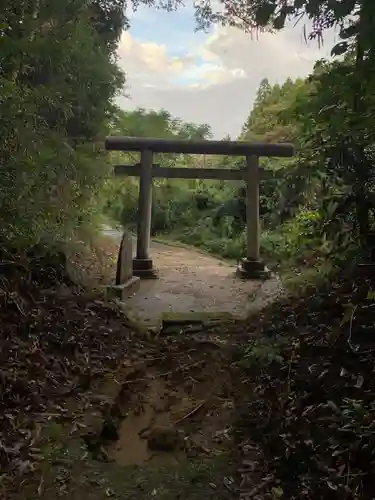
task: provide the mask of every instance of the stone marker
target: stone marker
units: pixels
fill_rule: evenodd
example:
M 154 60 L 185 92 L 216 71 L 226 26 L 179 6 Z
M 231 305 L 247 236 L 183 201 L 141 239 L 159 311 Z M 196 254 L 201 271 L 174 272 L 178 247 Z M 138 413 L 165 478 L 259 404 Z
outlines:
M 133 248 L 132 237 L 128 233 L 124 232 L 121 242 L 118 258 L 117 265 L 116 280 L 115 285 L 121 285 L 127 282 L 133 275 Z
M 139 278 L 134 276 L 133 275 L 133 250 L 132 237 L 126 232 L 124 232 L 119 251 L 116 274 L 115 285 L 108 287 L 109 297 L 114 297 L 123 300 L 127 297 L 136 292 L 139 287 Z

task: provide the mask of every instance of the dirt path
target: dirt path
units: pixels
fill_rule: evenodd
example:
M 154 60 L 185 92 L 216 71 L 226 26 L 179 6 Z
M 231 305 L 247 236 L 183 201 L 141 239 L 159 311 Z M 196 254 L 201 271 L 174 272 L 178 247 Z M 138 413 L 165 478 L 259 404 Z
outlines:
M 159 321 L 162 314 L 170 312 L 179 313 L 201 313 L 205 312 L 216 313 L 228 313 L 239 319 L 244 316 L 251 302 L 256 297 L 262 286 L 262 281 L 243 281 L 235 277 L 236 267 L 230 263 L 216 258 L 198 250 L 191 248 L 152 241 L 151 248 L 151 254 L 155 267 L 160 275 L 158 280 L 142 280 L 139 291 L 126 301 L 131 313 L 138 319 L 148 324 L 153 324 Z M 109 231 L 105 233 L 120 242 L 121 233 L 117 231 Z
M 120 367 L 102 382 L 80 397 L 86 400 L 86 411 L 83 417 L 76 412 L 58 423 L 47 424 L 44 434 L 43 450 L 44 460 L 41 465 L 42 483 L 32 481 L 28 489 L 24 485 L 22 495 L 14 500 L 53 500 L 60 498 L 74 500 L 105 500 L 109 498 L 115 500 L 150 500 L 154 498 L 161 500 L 187 499 L 192 500 L 230 500 L 235 498 L 234 479 L 238 465 L 233 431 L 238 411 L 236 403 L 249 389 L 240 372 L 233 366 L 232 351 L 224 347 L 198 343 L 187 336 L 177 342 L 160 341 L 159 347 L 144 345 L 137 354 L 133 341 L 129 345 Z M 36 486 L 41 492 L 35 495 Z
M 11 494 L 3 496 L 0 486 L 0 498 L 16 500 L 55 500 L 59 498 L 73 500 L 135 500 L 176 500 L 231 500 L 237 497 L 238 468 L 242 466 L 237 448 L 235 428 L 244 399 L 251 389 L 247 378 L 233 360 L 238 347 L 198 338 L 187 331 L 182 335 L 163 336 L 156 339 L 145 339 L 129 328 L 127 319 L 116 305 L 84 296 L 78 304 L 76 294 L 69 297 L 59 296 L 42 302 L 44 310 L 39 316 L 40 323 L 38 332 L 43 340 L 33 352 L 33 372 L 24 374 L 20 390 L 25 391 L 23 383 L 44 390 L 44 397 L 25 423 L 30 427 L 30 453 L 21 456 L 22 462 L 13 459 L 14 471 L 28 466 L 27 457 L 33 460 L 30 472 L 24 481 L 6 485 Z M 31 372 L 29 360 L 33 337 L 25 355 L 27 366 Z M 60 341 L 50 345 L 51 330 Z M 50 391 L 56 376 L 59 382 L 58 390 Z M 17 430 L 23 441 L 26 431 L 20 425 Z M 87 382 L 87 361 L 93 374 Z M 45 360 L 45 371 L 40 370 L 39 358 Z M 71 345 L 80 346 L 72 352 Z M 24 413 L 17 407 L 18 415 Z

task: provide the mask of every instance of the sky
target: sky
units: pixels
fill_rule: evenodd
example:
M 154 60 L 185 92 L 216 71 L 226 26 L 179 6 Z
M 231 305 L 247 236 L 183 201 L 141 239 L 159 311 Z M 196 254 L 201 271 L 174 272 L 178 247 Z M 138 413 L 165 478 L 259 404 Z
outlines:
M 128 110 L 140 107 L 157 110 L 166 108 L 173 116 L 199 124 L 206 123 L 210 125 L 214 138 L 220 139 L 228 134 L 233 138 L 238 135 L 250 111 L 261 80 L 267 77 L 271 84 L 282 83 L 289 77 L 294 78 L 307 76 L 311 71 L 316 60 L 328 57 L 335 40 L 334 32 L 326 33 L 323 47 L 319 47 L 317 42 L 305 42 L 303 34 L 303 23 L 288 26 L 282 31 L 275 34 L 263 33 L 255 37 L 234 28 L 213 27 L 208 33 L 196 31 L 193 7 L 185 7 L 176 12 L 167 12 L 142 6 L 134 13 L 129 14 L 131 28 L 122 35 L 118 51 L 118 64 L 126 72 L 127 83 L 123 93 L 117 101 L 122 108 Z

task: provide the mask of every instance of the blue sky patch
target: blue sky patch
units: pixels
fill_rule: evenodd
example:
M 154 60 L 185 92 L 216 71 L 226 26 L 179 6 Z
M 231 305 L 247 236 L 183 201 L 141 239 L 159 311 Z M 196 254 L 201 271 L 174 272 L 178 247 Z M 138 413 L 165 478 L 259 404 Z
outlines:
M 196 22 L 194 16 L 194 10 L 190 7 L 181 8 L 173 12 L 168 12 L 161 10 L 157 10 L 143 6 L 141 6 L 136 12 L 130 15 L 131 28 L 129 32 L 138 42 L 152 42 L 161 45 L 165 45 L 169 57 L 183 57 L 197 46 L 203 44 L 207 39 L 210 34 L 202 32 L 196 32 Z

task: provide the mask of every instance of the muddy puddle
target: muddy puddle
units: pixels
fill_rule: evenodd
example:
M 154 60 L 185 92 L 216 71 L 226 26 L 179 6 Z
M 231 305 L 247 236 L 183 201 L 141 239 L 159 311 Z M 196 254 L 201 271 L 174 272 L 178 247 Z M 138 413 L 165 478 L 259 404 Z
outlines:
M 145 462 L 153 461 L 164 462 L 174 462 L 184 457 L 181 447 L 181 443 L 173 421 L 173 411 L 183 411 L 183 405 L 178 408 L 173 408 L 173 398 L 177 401 L 184 401 L 184 394 L 171 392 L 162 380 L 153 380 L 139 402 L 128 414 L 121 424 L 119 430 L 119 439 L 107 449 L 108 455 L 120 465 L 139 465 Z M 159 444 L 150 447 L 149 445 L 153 438 L 161 440 Z M 167 443 L 175 438 L 175 443 Z M 158 438 L 155 433 L 161 434 Z M 151 449 L 159 447 L 161 449 Z
M 131 408 L 123 419 L 118 430 L 118 440 L 105 448 L 109 457 L 121 466 L 132 466 L 152 463 L 158 465 L 175 464 L 192 458 L 203 453 L 209 455 L 220 453 L 220 443 L 229 439 L 222 421 L 228 419 L 228 413 L 231 407 L 224 400 L 214 405 L 208 399 L 199 399 L 181 388 L 174 387 L 164 380 L 156 379 L 150 382 L 136 403 L 132 402 Z M 211 395 L 205 391 L 205 398 Z

